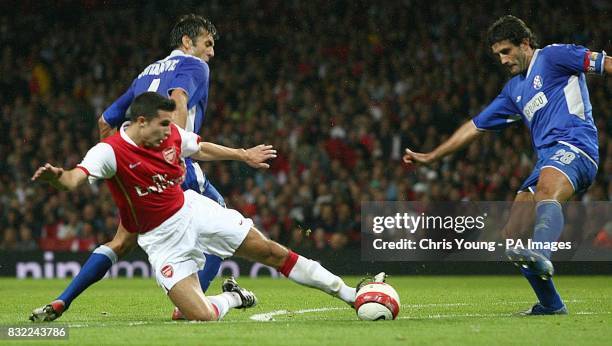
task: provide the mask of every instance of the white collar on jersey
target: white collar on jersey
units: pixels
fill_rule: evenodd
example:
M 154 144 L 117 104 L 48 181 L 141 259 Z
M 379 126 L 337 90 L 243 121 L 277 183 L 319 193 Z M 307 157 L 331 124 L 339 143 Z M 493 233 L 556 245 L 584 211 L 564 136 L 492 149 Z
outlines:
M 123 123 L 120 128 L 120 135 L 122 139 L 123 139 L 130 144 L 137 146 L 135 142 L 125 133 L 125 128 L 130 125 L 131 121 L 127 121 Z
M 530 64 L 529 66 L 526 74 L 525 77 L 528 77 L 531 70 L 534 64 L 540 50 L 541 49 L 536 49 L 531 59 Z
M 179 49 L 174 49 L 166 59 L 177 56 L 180 56 L 191 57 L 203 62 L 203 60 L 195 56 L 184 53 L 183 51 Z

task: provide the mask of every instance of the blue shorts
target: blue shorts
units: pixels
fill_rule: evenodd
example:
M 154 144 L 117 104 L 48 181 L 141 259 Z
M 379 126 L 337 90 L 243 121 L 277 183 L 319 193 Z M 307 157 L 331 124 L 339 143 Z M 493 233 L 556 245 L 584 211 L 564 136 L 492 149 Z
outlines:
M 538 151 L 538 160 L 534 169 L 530 175 L 523 183 L 519 189 L 519 192 L 528 191 L 535 193 L 541 169 L 547 167 L 551 167 L 556 169 L 565 175 L 570 182 L 573 188 L 575 193 L 583 192 L 591 185 L 595 178 L 598 168 L 597 163 L 582 150 L 568 143 L 562 142 L 557 142 L 557 144 Z
M 185 158 L 186 172 L 185 179 L 181 186 L 184 191 L 188 190 L 192 190 L 202 195 L 211 199 L 225 208 L 226 206 L 224 199 L 221 195 L 205 176 L 197 162 L 193 162 L 190 158 Z

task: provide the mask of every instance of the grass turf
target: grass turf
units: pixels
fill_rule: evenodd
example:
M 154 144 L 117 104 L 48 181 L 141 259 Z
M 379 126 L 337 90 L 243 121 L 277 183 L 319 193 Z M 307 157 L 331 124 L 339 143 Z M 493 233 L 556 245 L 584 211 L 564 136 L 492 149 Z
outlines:
M 104 280 L 84 293 L 61 318 L 49 325 L 66 325 L 70 327 L 68 340 L 0 340 L 0 344 L 107 344 L 122 345 L 126 344 L 271 345 L 376 345 L 423 344 L 551 344 L 609 344 L 612 337 L 612 276 L 557 277 L 556 283 L 571 312 L 568 316 L 520 317 L 515 312 L 529 308 L 536 301 L 526 281 L 520 277 L 445 276 L 439 277 L 402 277 L 389 277 L 388 282 L 396 288 L 401 297 L 402 308 L 397 321 L 364 322 L 357 320 L 355 313 L 347 305 L 320 292 L 299 286 L 285 279 L 239 279 L 240 284 L 256 292 L 260 302 L 257 307 L 244 311 L 232 310 L 222 322 L 204 323 L 174 322 L 170 320 L 172 305 L 152 279 L 122 279 Z M 30 280 L 0 279 L 0 293 L 4 300 L 0 314 L 0 325 L 24 324 L 34 326 L 26 320 L 32 308 L 43 305 L 59 294 L 67 284 L 68 280 Z M 215 280 L 210 293 L 219 292 L 220 280 Z M 349 283 L 357 282 L 357 278 L 344 278 Z

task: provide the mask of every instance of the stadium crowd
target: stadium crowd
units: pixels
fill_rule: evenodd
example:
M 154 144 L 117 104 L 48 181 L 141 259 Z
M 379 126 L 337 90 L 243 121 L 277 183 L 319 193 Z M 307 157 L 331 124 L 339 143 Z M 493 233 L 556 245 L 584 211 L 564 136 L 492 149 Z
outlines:
M 211 93 L 202 138 L 233 147 L 247 147 L 261 143 L 273 144 L 280 154 L 268 171 L 255 171 L 242 164 L 226 162 L 204 164 L 205 172 L 232 208 L 240 210 L 273 238 L 294 247 L 337 248 L 359 245 L 360 201 L 407 200 L 512 200 L 521 182 L 529 175 L 534 163 L 530 139 L 522 123 L 501 133 L 491 133 L 459 154 L 431 167 L 407 167 L 400 162 L 405 146 L 422 152 L 433 148 L 463 122 L 480 112 L 497 94 L 508 77 L 491 54 L 482 37 L 488 25 L 501 14 L 511 13 L 523 18 L 534 29 L 542 45 L 558 42 L 581 44 L 598 51 L 609 49 L 610 26 L 606 26 L 611 4 L 601 1 L 484 2 L 404 1 L 370 4 L 348 1 L 243 1 L 230 4 L 215 0 L 204 8 L 153 1 L 127 8 L 92 0 L 78 4 L 42 5 L 25 1 L 21 16 L 1 14 L 0 91 L 0 249 L 89 251 L 112 238 L 118 223 L 117 212 L 105 185 L 84 186 L 76 193 L 57 192 L 45 185 L 28 181 L 35 168 L 46 161 L 67 167 L 74 166 L 98 138 L 96 119 L 148 63 L 166 56 L 168 26 L 179 13 L 198 12 L 212 19 L 220 33 L 211 67 Z M 590 96 L 599 133 L 601 159 L 596 183 L 578 200 L 608 200 L 612 199 L 612 84 L 609 78 L 589 77 Z

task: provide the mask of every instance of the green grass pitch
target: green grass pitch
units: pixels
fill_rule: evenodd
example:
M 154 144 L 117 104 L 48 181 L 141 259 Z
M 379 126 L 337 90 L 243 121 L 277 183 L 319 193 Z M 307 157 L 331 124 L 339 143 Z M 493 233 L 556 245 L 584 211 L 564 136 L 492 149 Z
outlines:
M 473 344 L 609 345 L 612 338 L 612 276 L 557 277 L 556 283 L 570 310 L 569 316 L 521 317 L 513 313 L 528 308 L 536 300 L 526 281 L 518 276 L 499 277 L 485 276 L 445 276 L 429 277 L 391 276 L 388 280 L 400 293 L 402 308 L 397 321 L 364 322 L 357 320 L 355 313 L 347 305 L 320 292 L 299 286 L 285 279 L 239 279 L 240 284 L 256 292 L 260 304 L 251 310 L 232 310 L 222 322 L 196 323 L 170 321 L 172 305 L 152 279 L 118 279 L 104 280 L 91 288 L 73 303 L 70 310 L 52 324 L 69 326 L 69 340 L 0 340 L 0 344 L 28 344 L 123 345 L 130 344 L 153 345 L 189 344 L 202 345 L 349 345 L 460 344 Z M 30 324 L 27 318 L 32 308 L 45 304 L 65 287 L 67 280 L 28 280 L 0 279 L 0 293 L 4 301 L 0 313 L 0 325 Z M 218 278 L 213 284 L 210 294 L 218 293 L 220 284 Z M 355 283 L 359 278 L 346 277 L 347 283 Z

